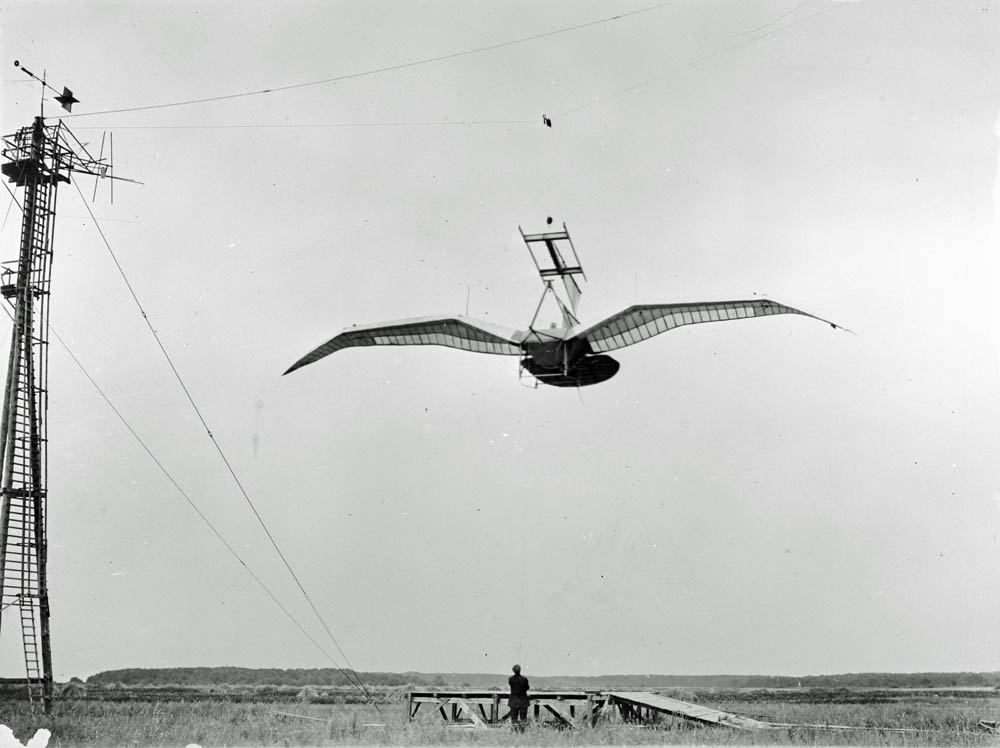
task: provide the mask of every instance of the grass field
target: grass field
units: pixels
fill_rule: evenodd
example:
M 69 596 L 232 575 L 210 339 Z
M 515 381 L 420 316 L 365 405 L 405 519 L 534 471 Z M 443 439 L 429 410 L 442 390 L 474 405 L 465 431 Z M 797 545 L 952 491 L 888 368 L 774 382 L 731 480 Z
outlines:
M 164 699 L 150 699 L 149 690 L 130 695 L 127 689 L 119 689 L 107 700 L 97 693 L 57 702 L 50 717 L 33 713 L 28 702 L 4 700 L 0 718 L 23 743 L 41 726 L 53 731 L 49 746 L 185 746 L 191 743 L 208 746 L 466 745 L 508 746 L 537 745 L 553 746 L 674 744 L 915 746 L 996 746 L 999 738 L 976 727 L 979 721 L 1000 718 L 1000 693 L 994 690 L 972 693 L 957 691 L 795 691 L 685 692 L 677 697 L 694 697 L 702 704 L 774 722 L 819 725 L 853 726 L 867 729 L 847 731 L 820 727 L 798 727 L 764 731 L 739 731 L 668 718 L 650 727 L 609 722 L 592 729 L 564 730 L 549 724 L 532 725 L 523 733 L 513 733 L 509 727 L 474 729 L 446 725 L 432 712 L 408 723 L 405 706 L 396 698 L 375 708 L 360 704 L 306 703 L 301 700 L 255 702 L 234 688 L 223 694 L 218 689 L 195 700 L 178 700 L 176 692 L 163 691 Z

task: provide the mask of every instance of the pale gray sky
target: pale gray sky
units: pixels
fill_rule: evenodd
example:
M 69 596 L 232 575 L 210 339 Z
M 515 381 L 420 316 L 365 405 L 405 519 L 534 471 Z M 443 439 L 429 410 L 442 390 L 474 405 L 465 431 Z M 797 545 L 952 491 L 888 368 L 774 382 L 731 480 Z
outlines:
M 117 173 L 146 182 L 101 196 L 92 208 L 156 329 L 272 532 L 358 670 L 505 671 L 517 659 L 529 674 L 670 673 L 786 673 L 1000 669 L 1000 450 L 996 294 L 997 1 L 679 0 L 638 14 L 498 49 L 321 85 L 212 103 L 66 119 L 77 135 L 95 146 L 112 129 Z M 52 345 L 50 420 L 50 569 L 55 669 L 60 679 L 111 668 L 204 665 L 323 667 L 330 664 L 284 617 L 172 488 L 59 346 Z M 498 2 L 86 3 L 12 3 L 3 9 L 3 133 L 30 123 L 39 95 L 12 64 L 15 59 L 76 92 L 75 115 L 248 92 L 358 73 L 490 46 L 651 7 L 646 2 L 532 2 Z M 526 327 L 542 287 L 516 228 L 542 230 L 546 216 L 567 222 L 588 275 L 580 317 L 592 321 L 635 302 L 703 301 L 764 295 L 856 329 L 856 338 L 798 316 L 683 328 L 616 354 L 622 369 L 613 380 L 580 391 L 522 387 L 515 360 L 434 348 L 349 349 L 283 379 L 282 370 L 348 324 L 463 311 L 505 325 Z M 59 195 L 52 325 L 187 492 L 317 639 L 323 635 L 226 472 L 138 314 L 75 188 Z M 19 644 L 5 625 L 0 670 L 17 676 Z M 15 208 L 0 234 L 3 258 L 15 257 L 20 227 Z

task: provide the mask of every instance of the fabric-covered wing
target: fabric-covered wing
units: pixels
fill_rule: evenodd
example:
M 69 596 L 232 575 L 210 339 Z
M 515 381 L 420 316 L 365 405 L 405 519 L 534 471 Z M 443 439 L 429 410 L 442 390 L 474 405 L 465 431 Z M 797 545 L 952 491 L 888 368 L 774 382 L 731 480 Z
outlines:
M 782 314 L 797 314 L 813 318 L 839 328 L 836 324 L 794 308 L 765 299 L 754 300 L 677 304 L 634 305 L 597 323 L 586 327 L 578 326 L 571 330 L 568 336 L 587 340 L 593 352 L 608 352 L 634 344 L 679 326 L 699 323 L 743 319 Z
M 520 342 L 525 333 L 480 321 L 460 316 L 426 317 L 347 328 L 294 363 L 284 374 L 287 374 L 344 348 L 360 346 L 387 345 L 440 345 L 468 351 L 501 355 L 517 355 L 521 353 Z

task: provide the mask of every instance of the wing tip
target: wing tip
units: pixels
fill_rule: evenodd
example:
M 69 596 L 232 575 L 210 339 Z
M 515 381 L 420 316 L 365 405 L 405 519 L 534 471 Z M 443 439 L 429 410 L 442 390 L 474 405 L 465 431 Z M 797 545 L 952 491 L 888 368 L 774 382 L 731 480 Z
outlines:
M 831 328 L 840 330 L 848 333 L 852 335 L 857 336 L 856 332 L 841 325 L 819 316 L 775 301 L 770 299 L 760 299 L 759 301 L 765 304 L 781 306 L 791 310 L 795 313 L 818 320 L 831 326 Z
M 830 322 L 831 327 L 848 333 L 854 336 L 857 336 L 857 333 L 851 329 L 845 327 L 832 322 Z

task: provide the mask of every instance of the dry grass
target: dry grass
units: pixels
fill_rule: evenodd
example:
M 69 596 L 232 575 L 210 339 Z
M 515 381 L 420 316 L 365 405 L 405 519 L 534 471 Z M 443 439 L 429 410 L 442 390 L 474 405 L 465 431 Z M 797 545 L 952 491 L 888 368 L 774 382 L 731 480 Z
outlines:
M 702 695 L 700 701 L 728 710 L 781 722 L 852 725 L 873 729 L 847 732 L 814 728 L 798 728 L 759 732 L 736 731 L 667 718 L 654 728 L 610 723 L 590 730 L 562 730 L 543 725 L 532 725 L 523 733 L 512 733 L 509 727 L 481 730 L 445 726 L 433 713 L 407 723 L 405 705 L 383 704 L 378 712 L 367 706 L 312 704 L 292 699 L 284 703 L 234 703 L 230 701 L 109 702 L 91 698 L 59 702 L 50 718 L 32 713 L 27 702 L 4 703 L 2 720 L 24 742 L 41 726 L 53 731 L 49 746 L 185 746 L 192 743 L 208 746 L 476 745 L 491 746 L 570 746 L 670 744 L 914 746 L 997 746 L 997 740 L 974 727 L 980 719 L 996 719 L 1000 709 L 1000 697 L 965 699 L 958 697 L 918 695 L 892 703 L 840 704 L 729 699 L 721 702 Z M 879 728 L 905 728 L 922 732 L 889 732 Z M 280 712 L 314 718 L 284 716 Z

